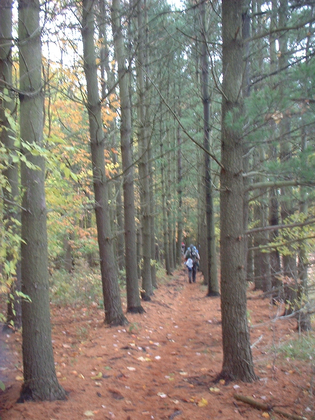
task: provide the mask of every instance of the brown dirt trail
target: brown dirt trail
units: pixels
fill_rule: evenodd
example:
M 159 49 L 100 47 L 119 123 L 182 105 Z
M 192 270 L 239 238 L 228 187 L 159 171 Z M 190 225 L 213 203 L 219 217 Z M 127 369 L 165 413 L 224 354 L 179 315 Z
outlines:
M 180 270 L 170 277 L 156 290 L 151 302 L 142 302 L 146 312 L 142 315 L 128 314 L 129 326 L 108 328 L 103 324 L 103 310 L 91 303 L 90 307 L 52 307 L 53 342 L 57 374 L 62 385 L 69 393 L 66 401 L 17 404 L 22 377 L 21 368 L 21 338 L 17 333 L 4 338 L 14 357 L 14 361 L 8 361 L 11 370 L 7 371 L 5 392 L 0 391 L 0 420 L 87 420 L 103 420 L 112 419 L 123 420 L 174 419 L 178 420 L 233 419 L 255 419 L 268 418 L 268 414 L 235 400 L 233 396 L 237 393 L 253 397 L 259 401 L 280 407 L 288 412 L 313 418 L 313 398 L 311 384 L 314 376 L 307 363 L 281 359 L 277 353 L 270 350 L 273 344 L 287 340 L 296 335 L 294 319 L 270 323 L 275 310 L 266 299 L 259 298 L 259 292 L 249 291 L 248 307 L 251 325 L 251 342 L 256 344 L 253 349 L 255 369 L 261 380 L 251 384 L 239 383 L 212 383 L 222 366 L 222 358 L 220 298 L 206 298 L 206 288 L 202 285 L 199 273 L 196 284 L 189 284 L 186 271 Z M 271 413 L 270 418 L 280 418 Z

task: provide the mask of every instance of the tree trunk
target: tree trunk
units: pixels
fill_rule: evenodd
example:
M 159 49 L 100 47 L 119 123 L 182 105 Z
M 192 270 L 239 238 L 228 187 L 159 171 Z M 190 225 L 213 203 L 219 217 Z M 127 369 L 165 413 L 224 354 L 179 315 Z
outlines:
M 306 247 L 302 244 L 301 244 L 298 251 L 298 275 L 300 284 L 298 294 L 299 306 L 302 307 L 309 298 L 308 270 L 309 262 Z M 298 330 L 302 332 L 312 330 L 311 314 L 301 312 L 297 318 L 298 322 Z M 308 196 L 306 188 L 301 186 L 300 197 L 300 211 L 306 219 L 308 215 Z M 303 155 L 306 151 L 308 145 L 305 124 L 302 125 L 301 140 L 301 151 Z M 310 39 L 312 32 L 312 22 L 309 25 L 309 35 L 305 50 L 305 55 L 308 56 L 310 51 Z M 311 94 L 311 90 L 307 84 L 305 84 L 305 94 Z M 312 6 L 312 18 L 314 15 L 314 6 Z M 305 167 L 308 165 L 304 162 Z M 308 58 L 307 62 L 310 64 Z
M 114 41 L 115 54 L 118 68 L 118 81 L 120 93 L 121 119 L 121 126 L 120 130 L 121 136 L 121 149 L 123 170 L 124 212 L 125 234 L 125 245 L 127 292 L 127 312 L 142 313 L 144 310 L 141 305 L 139 294 L 138 276 L 137 269 L 136 236 L 135 215 L 134 173 L 132 157 L 131 132 L 131 106 L 129 88 L 129 77 L 125 62 L 126 57 L 120 17 L 121 11 L 120 4 L 120 0 L 113 0 L 112 5 L 112 29 Z
M 141 214 L 142 234 L 142 291 L 147 297 L 153 295 L 153 289 L 151 275 L 151 228 L 150 223 L 151 219 L 150 210 L 151 212 L 150 199 L 150 176 L 148 159 L 149 139 L 147 124 L 147 113 L 145 83 L 143 71 L 145 56 L 144 50 L 145 46 L 143 35 L 144 30 L 142 14 L 144 7 L 144 3 L 140 0 L 136 2 L 137 17 L 136 26 L 138 43 L 137 48 L 136 70 L 137 74 L 138 108 L 138 137 L 139 159 L 138 168 L 139 172 L 140 200 L 141 207 L 140 210 Z
M 64 390 L 59 384 L 56 376 L 51 336 L 48 270 L 47 233 L 46 221 L 47 215 L 44 184 L 45 178 L 45 172 L 44 157 L 37 153 L 32 154 L 31 149 L 36 146 L 43 147 L 43 88 L 41 74 L 41 29 L 39 19 L 40 4 L 38 0 L 19 0 L 19 24 L 18 28 L 19 40 L 20 86 L 20 133 L 22 141 L 22 152 L 28 162 L 21 162 L 21 176 L 23 191 L 22 208 L 22 246 L 21 251 L 22 291 L 30 300 L 24 299 L 22 303 L 22 326 L 24 382 L 22 387 L 19 401 L 32 400 L 36 401 L 65 399 L 66 395 Z M 35 170 L 31 165 L 35 165 L 39 169 Z
M 163 160 L 161 164 L 161 188 L 162 210 L 163 242 L 164 254 L 166 274 L 171 275 L 172 273 L 170 261 L 170 254 L 168 238 L 167 219 L 167 214 L 166 205 L 167 207 L 166 198 L 165 175 L 165 162 L 166 158 L 162 158 Z M 160 153 L 162 157 L 164 152 L 162 135 L 161 133 Z
M 272 9 L 270 27 L 271 32 L 270 37 L 270 70 L 271 74 L 275 74 L 278 66 L 276 43 L 276 38 L 273 31 L 277 26 L 277 0 L 272 0 Z M 279 289 L 281 285 L 279 278 L 281 273 L 280 255 L 278 250 L 272 250 L 270 254 L 271 284 L 275 289 Z M 269 195 L 269 225 L 275 226 L 279 225 L 279 209 L 278 190 L 272 188 Z M 276 160 L 278 156 L 276 148 L 271 141 L 270 152 L 269 150 L 270 159 Z M 279 234 L 277 230 L 273 230 L 268 237 L 270 242 L 276 241 Z M 276 138 L 277 132 L 276 123 L 272 121 L 269 123 L 273 125 L 274 138 Z
M 298 298 L 299 308 L 303 307 L 309 298 L 308 275 L 308 265 L 309 265 L 307 253 L 306 248 L 302 243 L 298 251 L 298 275 L 299 279 Z M 311 317 L 309 313 L 301 311 L 297 316 L 298 328 L 298 332 L 311 331 L 312 329 Z M 301 197 L 300 212 L 307 218 L 308 212 L 307 193 L 302 186 L 300 193 Z M 302 153 L 306 151 L 307 143 L 304 127 L 302 131 L 301 145 L 301 149 Z
M 254 248 L 258 248 L 254 252 L 254 256 L 255 290 L 262 290 L 266 292 L 271 290 L 271 282 L 270 259 L 269 253 L 260 252 L 259 246 L 267 246 L 269 239 L 268 231 L 262 231 L 254 234 Z M 258 197 L 255 201 L 254 212 L 254 221 L 262 227 L 266 227 L 268 220 L 268 209 L 265 201 L 266 193 L 266 189 L 260 189 Z M 262 148 L 258 146 L 256 153 L 256 162 L 254 162 L 255 167 L 259 167 L 261 162 L 265 162 L 265 155 Z M 266 177 L 258 176 L 255 182 L 263 182 Z
M 283 270 L 284 282 L 288 278 L 292 279 L 291 284 L 288 288 L 284 288 L 285 292 L 284 298 L 288 305 L 285 312 L 287 314 L 294 312 L 298 289 L 297 280 L 296 252 L 293 247 L 289 247 L 290 253 L 286 255 L 282 255 Z M 287 113 L 288 106 L 285 91 L 287 82 L 284 78 L 280 83 L 281 105 L 282 107 L 283 117 L 280 122 L 280 137 L 281 141 L 280 146 L 280 161 L 285 165 L 287 161 L 292 158 L 292 154 L 290 138 L 290 133 L 291 125 L 290 118 Z M 283 187 L 281 190 L 281 215 L 282 223 L 286 223 L 286 219 L 293 215 L 294 211 L 292 188 L 288 187 Z M 288 34 L 284 33 L 279 39 L 279 47 L 280 51 L 279 58 L 279 69 L 285 69 L 289 63 L 288 52 Z M 288 14 L 288 0 L 280 0 L 279 13 L 279 25 L 282 29 L 287 26 Z M 290 240 L 290 235 L 284 235 L 284 239 Z
M 177 221 L 177 235 L 176 258 L 176 263 L 179 267 L 182 263 L 182 252 L 183 230 L 182 202 L 183 193 L 182 186 L 182 158 L 181 160 L 182 149 L 181 145 L 182 143 L 181 132 L 181 128 L 177 126 L 177 200 L 178 204 Z
M 249 382 L 257 379 L 254 370 L 251 351 L 246 310 L 246 294 L 244 234 L 243 205 L 244 194 L 243 175 L 243 161 L 242 128 L 239 123 L 242 110 L 242 86 L 244 70 L 242 35 L 242 12 L 243 2 L 234 0 L 223 0 L 222 5 L 223 62 L 222 132 L 221 145 L 222 158 L 221 183 L 221 298 L 223 345 L 223 365 L 220 377 L 228 379 Z
M 109 104 L 112 97 L 116 95 L 115 81 L 115 77 L 109 61 L 109 42 L 107 38 L 108 37 L 109 25 L 107 24 L 106 7 L 106 0 L 98 0 L 99 6 L 99 14 L 98 18 L 99 26 L 100 58 L 101 86 L 102 100 Z M 124 232 L 123 207 L 122 200 L 121 178 L 117 177 L 113 182 L 114 184 L 113 193 L 115 197 L 113 201 L 115 204 L 113 229 L 113 233 L 116 239 L 115 244 L 115 252 L 117 265 L 119 270 L 123 270 L 125 267 L 125 255 Z M 116 150 L 118 146 L 116 138 L 116 119 L 107 123 L 108 130 L 111 134 L 112 141 L 110 143 L 110 148 L 114 150 L 111 155 L 114 166 L 116 166 L 118 162 Z
M 209 82 L 209 62 L 208 55 L 206 34 L 205 3 L 201 1 L 200 5 L 201 35 L 202 42 L 201 49 L 201 85 L 204 120 L 204 141 L 205 155 L 204 153 L 205 165 L 204 169 L 205 171 L 204 177 L 205 191 L 206 215 L 206 223 L 207 237 L 206 248 L 207 252 L 206 257 L 206 269 L 208 273 L 208 289 L 207 296 L 220 296 L 219 289 L 217 270 L 215 235 L 215 221 L 213 205 L 213 192 L 211 176 L 211 162 L 209 154 L 210 150 L 210 105 Z
M 113 249 L 108 200 L 108 185 L 105 172 L 105 167 L 104 148 L 105 136 L 103 130 L 97 76 L 97 71 L 94 41 L 94 27 L 93 0 L 83 0 L 83 10 L 82 31 L 84 62 L 84 68 L 87 85 L 87 106 L 89 118 L 90 141 L 93 175 L 93 182 L 95 198 L 95 208 L 101 272 L 105 313 L 105 323 L 112 325 L 125 325 L 127 322 L 122 310 L 119 287 Z
M 0 106 L 0 140 L 6 148 L 9 154 L 7 163 L 3 175 L 6 179 L 8 183 L 8 187 L 4 186 L 3 191 L 4 200 L 3 207 L 3 222 L 6 235 L 2 245 L 6 248 L 5 257 L 9 271 L 4 271 L 7 286 L 11 288 L 8 295 L 7 316 L 5 326 L 5 330 L 20 329 L 22 321 L 21 306 L 21 301 L 17 293 L 21 291 L 20 245 L 19 237 L 21 233 L 18 224 L 21 218 L 19 206 L 19 168 L 16 157 L 16 141 L 14 129 L 11 125 L 6 115 L 6 111 L 10 114 L 10 118 L 14 118 L 16 106 L 15 101 L 10 89 L 12 84 L 12 56 L 11 52 L 12 46 L 12 17 L 12 0 L 0 0 L 0 91 L 4 96 Z

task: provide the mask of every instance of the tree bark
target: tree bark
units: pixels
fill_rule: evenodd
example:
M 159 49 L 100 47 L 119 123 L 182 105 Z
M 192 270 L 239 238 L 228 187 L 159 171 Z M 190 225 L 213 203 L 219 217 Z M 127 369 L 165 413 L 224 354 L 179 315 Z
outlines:
M 19 43 L 20 85 L 20 133 L 22 141 L 22 152 L 27 161 L 21 162 L 21 176 L 23 192 L 22 207 L 22 245 L 21 249 L 22 291 L 31 301 L 24 299 L 22 303 L 22 319 L 23 361 L 24 381 L 21 391 L 19 401 L 32 400 L 36 401 L 65 399 L 66 395 L 64 390 L 59 384 L 56 376 L 51 336 L 48 272 L 47 231 L 46 223 L 47 215 L 44 184 L 45 178 L 45 171 L 44 158 L 41 153 L 32 153 L 32 149 L 43 146 L 43 88 L 41 74 L 41 30 L 39 18 L 40 5 L 38 0 L 19 0 L 19 23 L 18 27 Z
M 120 0 L 113 0 L 111 13 L 112 21 L 112 29 L 114 41 L 114 46 L 118 69 L 118 81 L 120 93 L 121 121 L 121 126 L 120 130 L 121 138 L 121 150 L 123 170 L 124 214 L 125 231 L 126 267 L 127 295 L 127 312 L 140 313 L 144 311 L 140 301 L 137 268 L 136 239 L 135 214 L 134 174 L 132 155 L 131 132 L 131 104 L 129 90 L 129 77 L 125 62 L 126 58 L 120 16 L 121 13 Z
M 256 379 L 253 365 L 246 310 L 245 250 L 244 239 L 243 203 L 244 195 L 243 172 L 243 162 L 242 127 L 239 122 L 242 110 L 242 79 L 244 72 L 242 33 L 242 15 L 243 1 L 229 0 L 223 0 L 222 5 L 223 68 L 222 128 L 221 147 L 222 158 L 221 185 L 221 287 L 222 326 L 223 340 L 223 363 L 222 370 L 219 376 L 231 380 L 239 380 L 250 382 Z
M 108 184 L 106 179 L 104 149 L 105 135 L 103 131 L 97 76 L 97 71 L 94 40 L 94 27 L 93 0 L 83 0 L 83 8 L 82 31 L 84 62 L 84 68 L 87 85 L 87 108 L 89 117 L 90 141 L 93 175 L 93 182 L 95 198 L 95 210 L 102 282 L 105 314 L 105 323 L 112 325 L 125 325 L 127 322 L 122 310 L 117 273 L 113 249 L 109 207 L 108 202 Z
M 208 273 L 208 289 L 207 296 L 220 296 L 219 289 L 217 270 L 215 235 L 215 218 L 213 204 L 213 192 L 211 174 L 211 162 L 209 153 L 204 153 L 205 165 L 204 169 L 205 171 L 204 177 L 206 212 L 206 224 L 207 238 L 206 247 L 207 251 L 206 258 L 206 269 Z M 205 7 L 205 3 L 201 1 L 200 5 L 201 37 L 202 41 L 201 50 L 201 57 L 200 61 L 201 65 L 201 85 L 204 120 L 204 147 L 207 152 L 210 152 L 210 104 L 209 81 L 209 64 L 206 34 L 206 20 L 205 16 L 206 12 Z
M 164 254 L 166 274 L 171 275 L 172 273 L 170 261 L 170 254 L 168 238 L 167 219 L 167 214 L 166 205 L 167 207 L 166 198 L 166 190 L 165 171 L 166 173 L 165 164 L 165 157 L 161 165 L 161 192 L 162 210 L 163 242 Z M 164 146 L 162 136 L 162 128 L 161 130 L 161 134 L 160 153 L 163 157 L 164 150 Z
M 150 147 L 147 123 L 147 119 L 146 94 L 143 70 L 145 63 L 145 53 L 144 51 L 145 45 L 143 37 L 144 27 L 143 19 L 142 15 L 144 7 L 144 2 L 137 0 L 135 7 L 137 11 L 136 31 L 138 42 L 137 47 L 136 70 L 137 74 L 138 112 L 138 137 L 139 159 L 138 168 L 139 172 L 140 200 L 141 207 L 140 210 L 141 214 L 142 242 L 142 292 L 149 296 L 153 295 L 153 288 L 151 276 L 151 223 L 150 188 L 150 176 L 148 158 L 148 152 Z
M 288 160 L 292 158 L 292 149 L 290 139 L 290 134 L 291 126 L 290 117 L 287 115 L 286 92 L 287 79 L 285 77 L 280 83 L 280 92 L 281 98 L 280 106 L 282 107 L 283 117 L 280 122 L 280 136 L 281 140 L 280 147 L 280 161 L 285 165 Z M 292 286 L 287 289 L 288 294 L 285 293 L 284 300 L 288 302 L 288 305 L 285 310 L 286 314 L 292 313 L 295 309 L 296 305 L 297 291 L 298 290 L 297 277 L 296 252 L 294 248 L 289 246 L 290 254 L 282 255 L 283 273 L 284 279 L 287 277 L 293 279 Z M 282 223 L 285 223 L 287 219 L 294 214 L 293 194 L 291 188 L 281 188 L 281 215 Z M 289 63 L 288 50 L 288 33 L 284 33 L 279 38 L 279 47 L 280 51 L 279 58 L 279 68 L 281 69 L 286 67 Z M 280 0 L 279 7 L 279 26 L 285 28 L 288 23 L 288 0 Z M 284 234 L 284 239 L 290 239 L 289 236 Z M 289 178 L 293 178 L 290 174 Z

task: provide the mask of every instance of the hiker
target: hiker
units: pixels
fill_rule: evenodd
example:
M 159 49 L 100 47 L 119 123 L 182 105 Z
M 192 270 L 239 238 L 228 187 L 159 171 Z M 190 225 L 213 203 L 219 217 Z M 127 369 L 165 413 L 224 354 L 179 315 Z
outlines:
M 187 264 L 189 259 L 193 260 L 192 261 L 192 266 L 191 271 L 189 271 L 189 283 L 194 282 L 196 282 L 196 273 L 199 266 L 199 262 L 200 258 L 199 253 L 196 247 L 192 244 L 187 248 L 187 250 L 185 254 L 185 263 L 189 270 L 189 268 Z
M 185 262 L 186 267 L 187 265 L 189 278 L 189 283 L 192 283 L 192 276 L 193 266 L 193 262 L 192 258 L 189 257 Z

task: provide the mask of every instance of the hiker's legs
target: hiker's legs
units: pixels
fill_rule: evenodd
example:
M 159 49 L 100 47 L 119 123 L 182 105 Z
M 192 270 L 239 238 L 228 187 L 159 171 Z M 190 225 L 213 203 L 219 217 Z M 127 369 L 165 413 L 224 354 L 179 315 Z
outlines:
M 190 283 L 192 283 L 192 269 L 190 269 L 188 268 L 189 282 Z
M 193 282 L 196 282 L 196 277 L 197 265 L 194 263 L 192 270 L 192 278 Z

